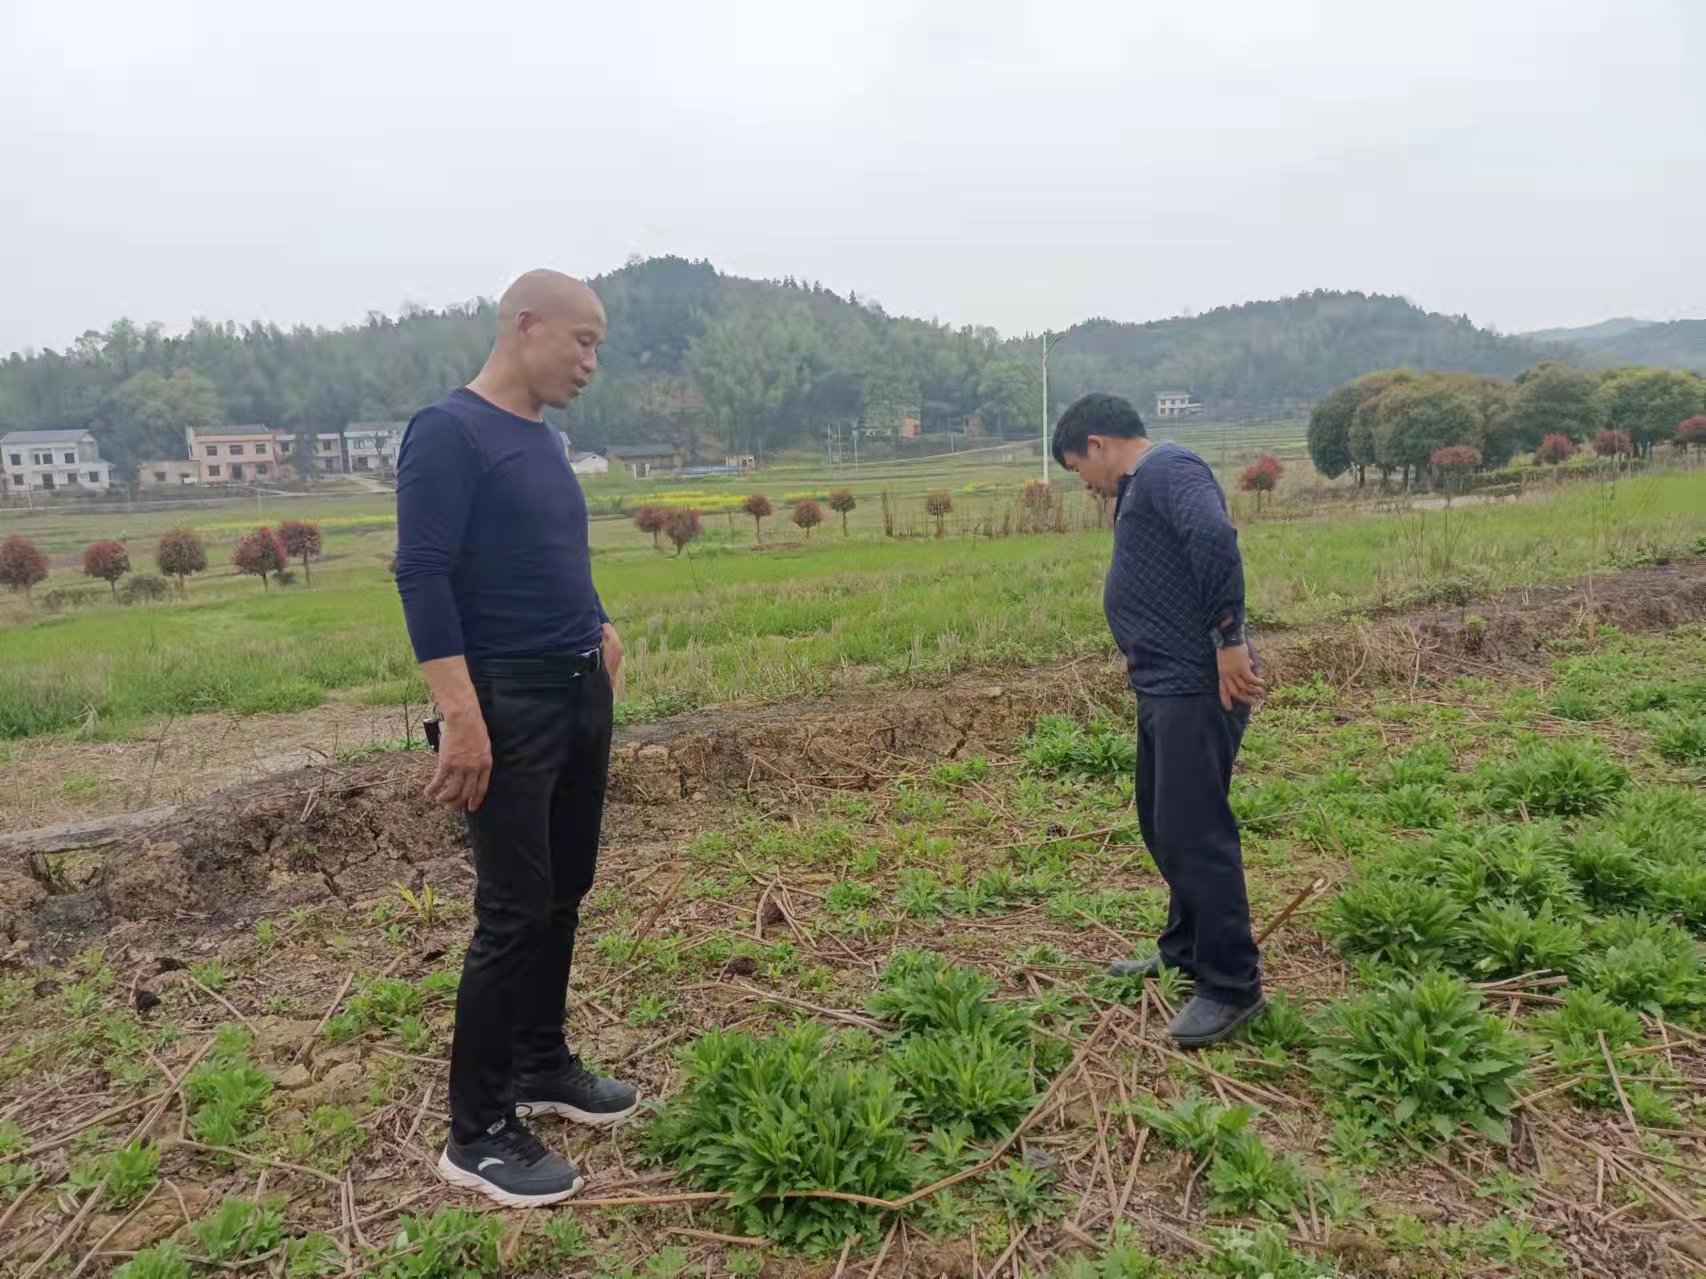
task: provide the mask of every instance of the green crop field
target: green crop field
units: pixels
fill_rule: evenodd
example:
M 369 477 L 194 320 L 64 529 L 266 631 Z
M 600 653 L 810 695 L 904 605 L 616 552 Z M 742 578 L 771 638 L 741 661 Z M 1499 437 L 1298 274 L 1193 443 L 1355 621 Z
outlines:
M 1061 487 L 1062 532 L 990 537 L 1018 508 L 1017 490 L 1031 468 L 967 459 L 911 485 L 881 472 L 851 480 L 860 500 L 845 537 L 834 515 L 808 539 L 788 521 L 784 499 L 829 486 L 821 472 L 779 470 L 724 483 L 734 496 L 762 487 L 779 505 L 757 546 L 751 519 L 737 513 L 707 517 L 705 535 L 682 556 L 656 551 L 624 514 L 594 518 L 594 574 L 631 654 L 622 715 L 638 719 L 710 702 L 787 697 L 869 679 L 1018 665 L 1105 650 L 1099 586 L 1110 543 L 1087 496 Z M 143 733 L 154 716 L 212 710 L 242 713 L 310 708 L 335 689 L 362 689 L 375 704 L 421 698 L 386 564 L 395 539 L 390 498 L 269 499 L 265 509 L 6 516 L 0 530 L 35 536 L 60 566 L 35 592 L 36 607 L 10 597 L 0 630 L 0 737 L 72 732 L 97 737 Z M 1615 482 L 1570 484 L 1516 501 L 1439 511 L 1345 509 L 1318 515 L 1283 504 L 1264 520 L 1237 494 L 1254 616 L 1260 624 L 1302 624 L 1361 609 L 1445 598 L 1690 553 L 1706 538 L 1706 473 L 1677 471 Z M 195 524 L 208 542 L 210 567 L 181 600 L 122 608 L 73 568 L 77 546 L 98 535 L 126 540 L 138 569 L 150 567 L 154 537 L 173 523 Z M 248 527 L 288 515 L 320 521 L 327 547 L 307 584 L 268 589 L 228 567 L 229 545 Z M 588 485 L 596 509 L 628 508 L 672 486 L 613 479 Z M 925 489 L 948 488 L 956 504 L 940 539 L 922 507 Z M 897 534 L 883 536 L 882 499 L 886 491 Z
M 540 1136 L 588 1173 L 589 1190 L 557 1211 L 484 1210 L 432 1180 L 470 889 L 451 817 L 424 813 L 418 758 L 390 755 L 340 802 L 289 801 L 277 851 L 178 825 L 172 840 L 115 860 L 168 874 L 120 901 L 126 923 L 75 956 L 0 973 L 0 1155 L 0 1197 L 21 1263 L 84 1232 L 50 1273 L 169 1279 L 241 1273 L 393 1279 L 1001 1274 L 1019 1251 L 1033 1279 L 1331 1279 L 1680 1275 L 1706 1175 L 1700 1161 L 1706 932 L 1705 635 L 1697 625 L 1646 635 L 1563 622 L 1544 639 L 1543 688 L 1476 676 L 1381 688 L 1309 680 L 1276 691 L 1248 733 L 1230 797 L 1240 822 L 1270 1006 L 1238 1041 L 1183 1055 L 1163 1030 L 1187 989 L 1174 971 L 1153 982 L 1103 975 L 1165 923 L 1168 897 L 1133 828 L 1129 697 L 1111 681 L 1078 696 L 1080 716 L 1050 715 L 945 760 L 878 754 L 877 771 L 707 797 L 694 805 L 613 805 L 598 883 L 583 908 L 568 1031 L 590 1066 L 635 1082 L 652 1104 L 630 1124 L 599 1130 L 536 1120 Z M 258 857 L 267 889 L 236 903 L 192 879 L 226 882 Z M 407 831 L 419 863 L 362 858 L 378 833 Z M 806 744 L 796 765 L 806 775 L 827 764 Z M 62 853 L 43 878 L 84 873 Z

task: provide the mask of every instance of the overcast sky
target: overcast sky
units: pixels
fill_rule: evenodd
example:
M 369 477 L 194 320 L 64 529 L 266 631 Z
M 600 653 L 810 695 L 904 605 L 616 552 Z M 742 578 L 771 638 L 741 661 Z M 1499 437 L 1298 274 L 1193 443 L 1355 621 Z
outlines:
M 1321 287 L 1391 292 L 1510 331 L 1629 314 L 1659 319 L 1706 315 L 1706 8 L 1699 0 L 915 0 L 577 3 L 573 0 L 0 0 L 0 350 L 63 344 L 122 315 L 181 328 L 192 316 L 336 325 L 408 302 L 436 305 L 498 291 L 512 272 L 540 264 L 593 275 L 640 253 L 707 257 L 726 273 L 814 278 L 906 313 L 1022 333 L 1099 314 L 1140 320 Z

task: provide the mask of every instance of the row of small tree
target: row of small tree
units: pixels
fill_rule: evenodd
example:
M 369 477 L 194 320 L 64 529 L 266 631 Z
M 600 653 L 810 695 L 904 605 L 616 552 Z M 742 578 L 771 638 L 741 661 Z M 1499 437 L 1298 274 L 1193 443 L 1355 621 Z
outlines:
M 1316 407 L 1309 422 L 1308 449 L 1315 468 L 1330 479 L 1354 469 L 1360 485 L 1371 467 L 1385 480 L 1397 472 L 1405 483 L 1430 480 L 1443 450 L 1470 450 L 1476 457 L 1470 464 L 1464 451 L 1447 454 L 1447 468 L 1501 467 L 1519 454 L 1532 452 L 1541 463 L 1564 461 L 1580 446 L 1590 446 L 1602 456 L 1643 456 L 1668 439 L 1684 446 L 1706 438 L 1706 380 L 1693 373 L 1659 368 L 1622 368 L 1596 374 L 1549 361 L 1526 371 L 1513 382 L 1472 374 L 1388 370 L 1365 375 L 1333 389 Z
M 301 562 L 305 580 L 310 580 L 310 562 L 322 554 L 323 538 L 317 523 L 286 519 L 276 529 L 262 526 L 241 537 L 234 550 L 232 564 L 243 574 L 259 575 L 266 590 L 268 574 L 278 577 L 295 559 Z M 204 541 L 194 529 L 179 526 L 162 533 L 155 549 L 155 564 L 161 576 L 175 580 L 182 595 L 188 577 L 206 570 L 208 562 Z M 32 540 L 14 534 L 0 543 L 0 586 L 30 595 L 34 586 L 48 577 L 49 560 Z M 83 575 L 107 582 L 117 600 L 120 580 L 133 571 L 129 549 L 121 541 L 102 538 L 85 546 L 82 556 Z

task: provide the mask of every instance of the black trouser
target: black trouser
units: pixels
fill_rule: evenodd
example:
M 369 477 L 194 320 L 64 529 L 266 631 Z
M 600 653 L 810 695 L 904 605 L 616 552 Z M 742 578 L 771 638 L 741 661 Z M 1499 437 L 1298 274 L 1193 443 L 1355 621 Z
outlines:
M 510 659 L 470 665 L 494 754 L 490 786 L 481 807 L 467 816 L 477 877 L 474 935 L 465 959 L 456 1007 L 449 1094 L 453 1138 L 463 1143 L 511 1112 L 515 1075 L 553 1070 L 567 1061 L 564 1027 L 568 982 L 580 903 L 593 883 L 608 772 L 613 703 L 609 677 L 600 670 L 572 673 L 577 668 L 548 659 Z
M 1249 716 L 1248 706 L 1226 713 L 1216 695 L 1139 698 L 1136 800 L 1142 837 L 1170 890 L 1169 922 L 1158 943 L 1162 961 L 1191 975 L 1198 994 L 1243 1007 L 1261 997 L 1257 947 L 1252 937 L 1238 827 L 1228 801 L 1233 765 Z

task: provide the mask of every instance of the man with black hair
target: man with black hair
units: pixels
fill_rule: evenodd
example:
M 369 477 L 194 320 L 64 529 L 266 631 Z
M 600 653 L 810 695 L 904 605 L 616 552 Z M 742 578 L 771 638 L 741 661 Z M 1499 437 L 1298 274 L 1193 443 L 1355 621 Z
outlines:
M 1263 691 L 1246 635 L 1242 559 L 1223 493 L 1204 459 L 1177 443 L 1152 444 L 1140 415 L 1125 398 L 1090 393 L 1069 406 L 1055 427 L 1052 454 L 1100 497 L 1114 499 L 1114 551 L 1104 590 L 1104 610 L 1138 700 L 1137 808 L 1143 839 L 1171 891 L 1168 923 L 1154 956 L 1112 964 L 1114 975 L 1151 977 L 1166 966 L 1192 978 L 1195 991 L 1168 1028 L 1181 1047 L 1201 1047 L 1226 1040 L 1264 1008 L 1256 944 L 1252 936 L 1237 822 L 1227 801 L 1233 766 L 1253 703 Z

